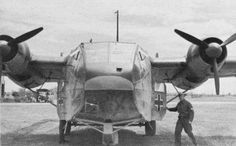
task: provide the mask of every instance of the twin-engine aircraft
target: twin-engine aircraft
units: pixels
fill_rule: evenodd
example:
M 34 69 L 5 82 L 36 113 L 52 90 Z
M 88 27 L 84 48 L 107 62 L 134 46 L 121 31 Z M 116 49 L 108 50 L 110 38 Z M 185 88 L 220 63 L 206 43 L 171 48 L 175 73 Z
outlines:
M 36 56 L 31 53 L 25 41 L 32 37 L 44 29 L 38 28 L 15 38 L 7 35 L 0 35 L 0 68 L 0 72 L 7 76 L 17 84 L 25 88 L 31 89 L 47 82 L 58 82 L 57 93 L 57 111 L 59 118 L 59 138 L 60 142 L 64 142 L 64 136 L 70 132 L 71 126 L 86 125 L 102 133 L 103 135 L 103 144 L 111 145 L 118 143 L 118 131 L 123 128 L 129 126 L 145 126 L 145 131 L 146 135 L 155 135 L 156 129 L 156 120 L 162 120 L 166 112 L 165 107 L 167 102 L 166 97 L 166 89 L 161 92 L 164 96 L 157 96 L 158 88 L 162 88 L 164 83 L 172 83 L 174 86 L 185 90 L 186 92 L 199 86 L 210 78 L 215 78 L 215 83 L 216 93 L 219 94 L 220 87 L 219 78 L 222 77 L 236 76 L 236 58 L 232 59 L 227 59 L 227 52 L 226 45 L 232 42 L 236 39 L 236 33 L 224 41 L 214 37 L 209 37 L 202 40 L 176 29 L 175 32 L 182 37 L 192 43 L 188 51 L 186 58 L 179 60 L 174 59 L 168 60 L 164 60 L 150 57 L 140 46 L 135 43 L 109 42 L 87 42 L 79 44 L 67 57 L 50 57 Z

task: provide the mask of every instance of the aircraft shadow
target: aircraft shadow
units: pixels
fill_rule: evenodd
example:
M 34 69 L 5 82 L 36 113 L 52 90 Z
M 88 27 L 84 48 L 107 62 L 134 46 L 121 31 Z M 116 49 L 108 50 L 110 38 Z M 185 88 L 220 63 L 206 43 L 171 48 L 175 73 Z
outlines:
M 170 146 L 174 145 L 174 137 L 173 133 L 169 132 L 164 132 L 159 135 L 151 136 L 145 136 L 141 134 L 137 134 L 133 131 L 129 130 L 119 130 L 119 144 L 116 146 Z M 58 142 L 58 134 L 29 134 L 25 135 L 23 134 L 9 133 L 1 135 L 1 142 L 2 146 L 8 145 L 15 146 L 21 146 L 30 145 L 37 146 L 41 145 L 48 146 L 55 146 L 59 145 Z M 65 137 L 70 142 L 65 144 L 61 144 L 61 146 L 102 146 L 102 134 L 92 129 L 87 128 L 75 131 L 72 131 L 70 136 Z M 236 137 L 230 136 L 205 136 L 207 137 L 196 136 L 197 141 L 200 146 L 216 146 L 218 145 L 231 146 L 236 144 Z M 182 136 L 182 145 L 186 146 L 193 145 L 187 136 Z

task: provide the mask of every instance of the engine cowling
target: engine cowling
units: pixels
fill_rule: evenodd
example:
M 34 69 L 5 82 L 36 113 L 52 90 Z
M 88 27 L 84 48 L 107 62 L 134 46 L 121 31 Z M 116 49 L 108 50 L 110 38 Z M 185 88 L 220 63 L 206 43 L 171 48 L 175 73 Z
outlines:
M 188 69 L 191 73 L 191 77 L 192 76 L 196 78 L 199 78 L 203 80 L 203 78 L 207 78 L 214 73 L 213 70 L 212 62 L 212 58 L 206 53 L 209 49 L 205 49 L 193 44 L 189 49 L 187 55 L 186 61 L 187 63 Z M 227 56 L 227 51 L 226 46 L 223 46 L 222 49 L 222 53 L 216 59 L 218 70 L 220 70 L 225 61 L 225 60 Z M 209 45 L 214 44 L 218 44 L 219 46 L 222 42 L 220 39 L 211 37 L 203 40 L 205 42 Z
M 15 38 L 10 37 L 12 36 L 4 35 L 0 35 L 0 77 L 2 73 L 2 63 L 4 66 L 4 70 L 7 76 L 11 79 L 16 83 L 21 86 L 29 88 L 35 87 L 43 83 L 43 79 L 35 72 L 31 72 L 33 71 L 29 69 L 29 64 L 31 57 L 31 56 L 28 45 L 24 43 L 23 42 L 29 39 L 37 34 L 44 29 L 41 27 L 34 30 L 28 32 Z
M 222 67 L 227 56 L 227 52 L 226 45 L 227 45 L 236 40 L 236 33 L 231 36 L 226 40 L 224 42 L 217 38 L 212 37 L 202 40 L 199 39 L 191 35 L 179 30 L 175 29 L 175 32 L 182 37 L 188 41 L 192 42 L 193 44 L 190 48 L 188 52 L 186 60 L 187 64 L 187 66 L 185 70 L 179 74 L 177 75 L 175 83 L 176 83 L 178 87 L 185 89 L 190 89 L 195 87 L 199 85 L 208 79 L 212 72 L 213 73 L 215 81 L 215 87 L 217 96 L 219 93 L 220 84 L 218 72 Z M 180 82 L 181 78 L 185 77 L 183 78 L 185 78 L 182 84 Z
M 4 63 L 6 73 L 9 78 L 19 85 L 22 86 L 29 88 L 37 87 L 43 83 L 43 79 L 39 77 L 41 76 L 36 74 L 38 73 L 32 72 L 30 71 L 29 66 L 28 67 L 31 57 L 28 45 L 25 43 L 21 43 L 19 44 L 18 45 L 18 50 L 16 54 L 12 59 L 7 62 Z
M 6 62 L 4 62 L 4 63 L 6 67 L 6 71 L 10 72 L 13 75 L 20 74 L 24 74 L 28 66 L 28 64 L 30 60 L 30 53 L 28 45 L 26 43 L 22 43 L 17 45 L 18 49 L 17 52 L 14 57 L 10 60 Z
M 203 48 L 198 46 L 194 44 L 189 48 L 187 55 L 186 61 L 187 61 L 188 66 L 193 66 L 193 68 L 194 68 L 198 67 L 194 65 L 191 64 L 201 63 L 197 65 L 203 65 L 207 67 L 212 65 L 212 58 L 210 55 L 210 54 L 214 54 L 211 56 L 217 56 L 216 59 L 216 61 L 218 65 L 218 67 L 221 67 L 223 64 L 227 56 L 227 50 L 226 46 L 222 46 L 221 49 L 220 47 L 221 51 L 222 52 L 218 53 L 216 49 L 216 51 L 212 49 L 212 47 L 207 48 Z M 223 43 L 223 41 L 217 38 L 212 37 L 202 40 L 210 46 L 212 45 L 212 46 L 217 44 L 219 45 Z M 219 53 L 221 55 L 218 55 Z M 192 61 L 195 60 L 195 62 Z M 198 68 L 200 69 L 199 66 Z M 197 71 L 196 69 L 194 70 Z
M 192 44 L 189 49 L 186 58 L 187 68 L 177 76 L 175 81 L 173 82 L 175 83 L 177 87 L 188 90 L 196 87 L 200 85 L 206 81 L 209 77 L 210 76 L 214 73 L 213 70 L 211 59 L 206 53 L 206 50 L 203 49 L 198 46 L 199 45 Z M 222 51 L 221 55 L 217 58 L 217 63 L 218 69 L 220 69 L 224 63 L 227 56 L 227 50 L 225 46 L 223 48 L 222 46 Z M 217 43 L 217 44 L 221 44 L 222 42 L 220 39 L 212 37 L 202 40 L 208 44 Z M 184 76 L 184 81 L 183 79 Z

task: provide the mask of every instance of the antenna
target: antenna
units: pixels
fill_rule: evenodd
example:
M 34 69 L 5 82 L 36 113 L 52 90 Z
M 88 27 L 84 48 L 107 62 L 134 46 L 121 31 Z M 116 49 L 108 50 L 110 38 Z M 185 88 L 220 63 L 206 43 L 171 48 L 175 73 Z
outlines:
M 116 37 L 116 41 L 119 42 L 119 11 L 118 9 L 115 13 L 117 14 L 117 30 Z

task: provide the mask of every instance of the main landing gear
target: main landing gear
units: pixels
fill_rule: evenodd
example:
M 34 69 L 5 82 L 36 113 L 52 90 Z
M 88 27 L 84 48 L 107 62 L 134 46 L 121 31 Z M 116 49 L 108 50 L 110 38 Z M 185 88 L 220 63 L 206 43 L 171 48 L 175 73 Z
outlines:
M 67 142 L 65 139 L 65 135 L 69 135 L 71 131 L 71 121 L 66 122 L 66 120 L 60 120 L 59 123 L 59 143 L 62 144 Z
M 145 135 L 150 136 L 154 136 L 156 133 L 156 122 L 157 121 L 153 120 L 149 122 L 145 122 Z

